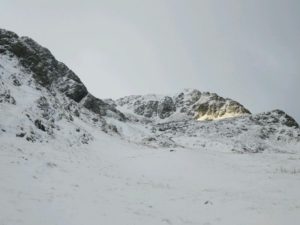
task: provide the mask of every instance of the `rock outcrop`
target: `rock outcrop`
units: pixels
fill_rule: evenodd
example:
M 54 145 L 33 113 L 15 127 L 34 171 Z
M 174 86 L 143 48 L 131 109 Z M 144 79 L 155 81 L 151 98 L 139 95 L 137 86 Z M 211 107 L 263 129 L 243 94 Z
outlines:
M 239 103 L 230 99 L 226 99 L 219 96 L 217 94 L 206 92 L 201 93 L 200 91 L 191 89 L 185 89 L 184 91 L 174 96 L 145 95 L 133 96 L 129 96 L 115 100 L 115 104 L 127 109 L 138 115 L 148 118 L 154 118 L 174 120 L 180 118 L 200 120 L 214 120 L 251 114 L 252 113 Z
M 40 85 L 55 93 L 56 90 L 78 103 L 80 103 L 85 97 L 86 102 L 82 105 L 95 113 L 99 113 L 100 116 L 111 114 L 115 114 L 120 120 L 125 120 L 125 116 L 113 107 L 96 98 L 89 93 L 86 88 L 77 75 L 64 64 L 56 60 L 49 50 L 41 46 L 29 37 L 20 37 L 14 33 L 0 28 L 0 54 L 4 54 L 9 56 L 18 58 L 19 62 L 27 71 L 31 73 L 35 81 Z M 91 104 L 99 104 L 91 106 Z

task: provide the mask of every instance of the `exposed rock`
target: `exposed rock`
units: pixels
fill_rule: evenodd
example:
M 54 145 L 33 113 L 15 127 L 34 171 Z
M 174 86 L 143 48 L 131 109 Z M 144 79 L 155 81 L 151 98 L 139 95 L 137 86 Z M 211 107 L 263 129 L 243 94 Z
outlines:
M 209 100 L 203 103 L 198 104 L 196 103 L 193 107 L 195 110 L 195 118 L 198 120 L 210 120 L 221 119 L 231 117 L 242 116 L 240 115 L 250 114 L 250 112 L 240 104 L 238 102 L 231 100 L 222 98 L 218 98 L 218 100 Z
M 149 118 L 157 115 L 158 101 L 153 101 L 151 100 L 147 102 L 143 102 L 134 109 L 134 112 L 139 115 L 142 115 Z M 139 102 L 136 102 L 136 106 L 138 103 Z
M 41 120 L 38 119 L 34 121 L 35 126 L 39 129 L 45 132 L 46 131 L 46 127 L 42 124 Z
M 124 115 L 116 110 L 112 105 L 109 107 L 101 100 L 91 96 L 88 92 L 86 88 L 77 75 L 64 64 L 56 60 L 49 50 L 41 46 L 29 37 L 20 37 L 14 33 L 0 28 L 0 54 L 9 54 L 18 58 L 22 66 L 30 71 L 34 79 L 37 83 L 55 93 L 55 89 L 59 90 L 63 94 L 76 102 L 79 102 L 87 96 L 86 101 L 83 105 L 92 110 L 100 115 L 110 115 L 106 110 L 108 110 L 118 115 L 121 119 L 125 119 Z M 97 106 L 92 106 L 92 104 L 100 104 Z M 19 85 L 17 81 L 14 84 Z
M 290 116 L 285 113 L 284 111 L 280 110 L 273 110 L 273 111 L 261 113 L 256 115 L 252 116 L 252 120 L 256 122 L 256 123 L 260 125 L 263 124 L 281 124 L 286 126 L 291 127 L 299 128 L 299 124 Z
M 42 117 L 48 120 L 49 118 L 50 120 L 50 115 L 52 114 L 50 105 L 46 98 L 43 96 L 39 98 L 37 102 L 37 106 L 40 110 L 41 108 L 42 113 Z
M 11 95 L 10 90 L 0 90 L 0 103 L 7 103 L 15 105 L 16 103 L 16 102 L 15 98 Z
M 88 94 L 82 101 L 82 105 L 86 108 L 95 113 L 101 116 L 108 116 L 106 115 L 114 116 L 118 119 L 125 122 L 126 118 L 123 113 L 122 113 L 112 106 L 97 98 L 90 94 Z
M 161 102 L 159 102 L 157 110 L 158 116 L 162 119 L 169 117 L 170 115 L 176 111 L 176 107 L 174 103 L 172 98 L 167 96 L 166 97 L 165 96 Z
M 16 136 L 17 137 L 21 137 L 21 138 L 25 136 L 26 134 L 26 132 L 19 132 L 21 133 L 17 133 Z
M 15 74 L 11 76 L 12 82 L 13 80 L 13 85 L 16 86 L 21 86 L 21 82 L 20 81 L 16 76 Z
M 71 79 L 65 78 L 59 81 L 58 89 L 62 92 L 68 97 L 72 99 L 77 102 L 80 102 L 88 93 L 86 87 L 81 83 L 75 81 Z
M 206 92 L 201 93 L 200 91 L 193 89 L 185 89 L 184 91 L 172 97 L 168 96 L 148 95 L 143 96 L 139 95 L 135 96 L 129 96 L 115 100 L 115 104 L 133 111 L 135 114 L 154 119 L 156 117 L 163 119 L 170 118 L 171 120 L 180 118 L 202 120 L 213 120 L 250 114 L 250 111 L 237 102 L 230 99 L 226 99 L 219 96 L 217 94 Z

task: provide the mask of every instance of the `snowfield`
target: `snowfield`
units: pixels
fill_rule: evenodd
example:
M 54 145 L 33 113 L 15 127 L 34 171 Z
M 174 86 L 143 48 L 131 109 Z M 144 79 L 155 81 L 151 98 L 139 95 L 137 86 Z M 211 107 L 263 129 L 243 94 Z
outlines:
M 1 203 L 0 224 L 21 225 L 42 224 L 46 225 L 121 224 L 142 225 L 165 224 L 220 224 L 224 225 L 241 224 L 245 225 L 262 224 L 280 225 L 285 224 L 299 224 L 300 218 L 300 155 L 279 153 L 240 154 L 228 152 L 182 149 L 155 149 L 127 143 L 114 137 L 98 132 L 96 141 L 87 146 L 61 149 L 54 144 L 49 145 L 39 144 L 32 145 L 25 141 L 5 140 L 1 139 L 0 172 L 0 195 Z

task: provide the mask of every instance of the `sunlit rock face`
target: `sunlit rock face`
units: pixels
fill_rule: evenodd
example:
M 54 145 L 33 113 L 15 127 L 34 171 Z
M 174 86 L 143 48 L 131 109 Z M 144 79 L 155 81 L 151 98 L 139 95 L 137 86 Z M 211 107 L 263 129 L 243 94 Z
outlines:
M 229 118 L 233 117 L 242 116 L 246 114 L 250 114 L 249 110 L 248 110 L 243 106 L 237 102 L 230 99 L 225 99 L 216 95 L 210 95 L 207 100 L 203 102 L 203 101 L 200 100 L 200 104 L 196 103 L 195 105 L 196 109 L 196 114 L 195 118 L 198 120 L 215 120 Z
M 174 120 L 190 119 L 199 120 L 215 120 L 245 115 L 251 113 L 246 108 L 237 102 L 230 99 L 223 98 L 214 93 L 204 92 L 203 93 L 198 90 L 192 89 L 186 89 L 172 97 L 168 96 L 150 95 L 129 96 L 116 100 L 116 105 L 117 105 L 138 115 L 149 119 Z
M 241 116 L 246 114 L 250 114 L 250 111 L 245 108 L 244 106 L 237 102 L 230 99 L 221 97 L 214 93 L 206 92 L 201 93 L 200 91 L 191 89 L 186 89 L 176 97 L 177 106 L 181 108 L 180 111 L 185 112 L 189 115 L 193 116 L 194 119 L 202 121 L 205 120 L 215 120 L 233 117 Z

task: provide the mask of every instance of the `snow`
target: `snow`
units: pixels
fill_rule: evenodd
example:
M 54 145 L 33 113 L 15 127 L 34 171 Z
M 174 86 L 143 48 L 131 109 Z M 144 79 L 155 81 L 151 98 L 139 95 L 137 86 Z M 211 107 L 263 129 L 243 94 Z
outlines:
M 177 149 L 173 152 L 168 149 L 155 149 L 124 142 L 116 137 L 111 137 L 95 131 L 94 136 L 98 138 L 91 145 L 62 149 L 60 144 L 31 144 L 25 141 L 1 139 L 0 176 L 1 181 L 0 186 L 1 211 L 0 224 L 20 224 L 24 225 L 43 224 L 71 224 L 75 225 L 90 224 L 193 224 L 297 224 L 300 218 L 300 196 L 299 191 L 300 179 L 299 154 L 266 153 L 256 154 L 238 154 L 225 152 L 183 149 Z
M 288 225 L 298 225 L 300 220 L 300 151 L 299 130 L 282 125 L 283 120 L 274 125 L 271 120 L 264 125 L 255 124 L 249 116 L 206 122 L 180 120 L 180 114 L 176 115 L 178 120 L 161 124 L 162 120 L 151 121 L 133 114 L 129 109 L 127 113 L 130 117 L 129 121 L 123 122 L 111 117 L 99 118 L 99 122 L 92 122 L 96 115 L 67 99 L 58 92 L 53 94 L 32 82 L 30 73 L 22 70 L 17 59 L 1 55 L 0 62 L 1 90 L 10 90 L 11 94 L 16 100 L 16 104 L 0 103 L 0 225 L 96 225 L 100 224 L 123 225 L 182 225 L 186 224 L 227 225 L 237 224 L 250 225 L 257 224 Z M 43 117 L 43 110 L 38 107 L 38 100 L 44 96 L 50 106 L 52 122 Z M 119 132 L 108 134 L 101 130 L 104 125 L 115 125 Z M 35 134 L 36 141 L 32 142 L 15 135 L 21 131 L 28 135 Z M 265 151 L 255 154 L 242 150 L 244 146 L 255 149 L 263 145 Z M 33 123 L 38 117 L 47 128 L 46 132 L 39 129 Z M 11 80 L 14 73 L 23 85 L 19 86 L 13 85 Z M 269 132 L 266 140 L 258 137 L 265 128 Z M 74 109 L 80 110 L 80 117 L 71 116 Z M 154 95 L 145 98 L 157 99 Z M 66 111 L 67 106 L 72 109 Z

